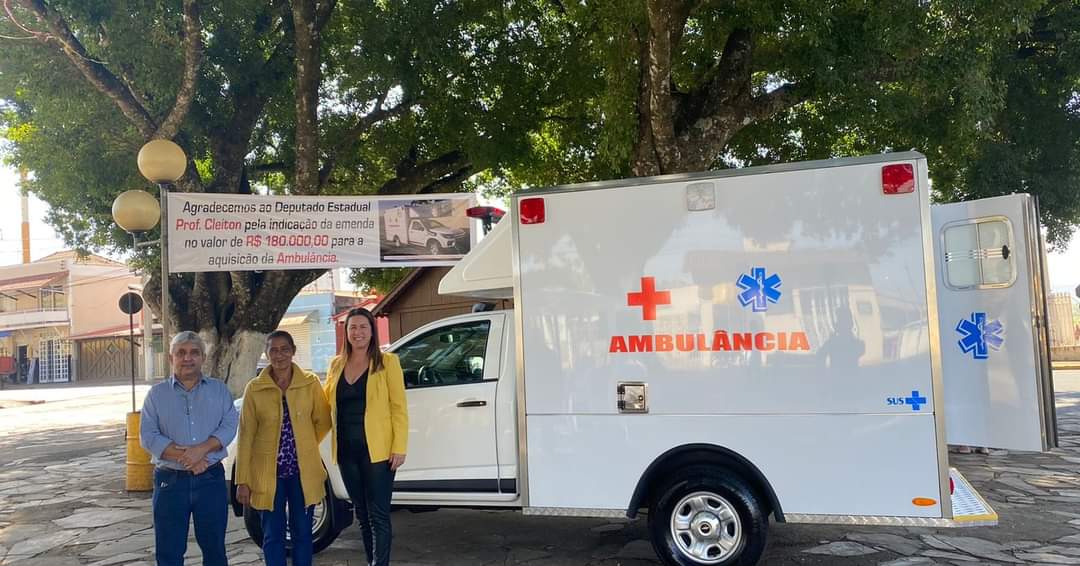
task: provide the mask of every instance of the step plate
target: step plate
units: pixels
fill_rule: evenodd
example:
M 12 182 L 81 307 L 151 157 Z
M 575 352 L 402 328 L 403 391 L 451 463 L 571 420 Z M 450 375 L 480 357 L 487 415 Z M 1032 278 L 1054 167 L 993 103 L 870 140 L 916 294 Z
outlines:
M 950 472 L 950 477 L 953 481 L 954 491 L 951 498 L 954 518 L 935 518 L 891 516 L 843 515 L 825 515 L 785 513 L 785 522 L 794 523 L 853 525 L 905 526 L 955 528 L 960 527 L 993 526 L 998 524 L 998 515 L 962 475 L 959 471 L 953 468 Z
M 950 474 L 954 487 L 954 491 L 951 498 L 954 516 L 953 521 L 960 523 L 955 526 L 992 526 L 998 524 L 998 515 L 957 469 L 951 467 Z

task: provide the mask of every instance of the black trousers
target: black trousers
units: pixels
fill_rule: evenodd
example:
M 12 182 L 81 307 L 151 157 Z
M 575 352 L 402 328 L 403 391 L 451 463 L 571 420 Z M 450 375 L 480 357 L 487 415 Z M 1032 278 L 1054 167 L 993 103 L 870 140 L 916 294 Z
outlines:
M 339 440 L 338 449 L 338 463 L 342 478 L 354 507 L 357 520 L 361 528 L 364 546 L 368 563 L 374 566 L 389 566 L 392 535 L 390 512 L 393 484 L 395 473 L 390 470 L 389 460 L 372 464 L 366 445 Z

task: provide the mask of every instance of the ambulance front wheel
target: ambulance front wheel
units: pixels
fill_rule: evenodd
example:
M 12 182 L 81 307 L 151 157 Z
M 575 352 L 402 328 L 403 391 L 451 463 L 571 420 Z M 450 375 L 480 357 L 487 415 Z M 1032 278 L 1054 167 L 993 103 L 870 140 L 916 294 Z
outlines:
M 708 466 L 692 466 L 675 473 L 657 492 L 648 514 L 648 526 L 653 546 L 659 557 L 667 564 L 673 566 L 747 566 L 756 564 L 766 545 L 768 516 L 753 489 L 744 481 L 725 469 Z

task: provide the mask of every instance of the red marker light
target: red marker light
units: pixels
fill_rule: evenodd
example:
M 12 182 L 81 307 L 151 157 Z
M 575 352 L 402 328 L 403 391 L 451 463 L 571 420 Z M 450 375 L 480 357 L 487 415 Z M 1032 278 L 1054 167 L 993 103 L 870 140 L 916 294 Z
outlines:
M 535 197 L 537 198 L 528 198 L 522 199 L 519 203 L 519 210 L 520 220 L 522 224 L 537 224 L 544 223 L 546 218 L 544 198 Z
M 884 194 L 889 195 L 912 193 L 915 186 L 913 165 L 909 164 L 890 164 L 882 167 L 882 189 Z

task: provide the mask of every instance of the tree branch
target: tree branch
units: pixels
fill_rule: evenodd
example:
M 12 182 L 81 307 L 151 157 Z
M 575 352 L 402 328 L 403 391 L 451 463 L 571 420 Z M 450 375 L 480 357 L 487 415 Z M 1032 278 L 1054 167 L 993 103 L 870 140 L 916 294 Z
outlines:
M 410 110 L 412 106 L 419 103 L 419 99 L 404 100 L 392 108 L 387 109 L 381 108 L 390 91 L 381 94 L 374 106 L 374 110 L 366 115 L 362 116 L 347 132 L 340 137 L 338 142 L 333 148 L 329 150 L 323 166 L 319 172 L 319 187 L 323 186 L 327 183 L 340 156 L 355 151 L 361 137 L 378 123 L 401 115 Z
M 262 85 L 265 78 L 279 72 L 284 73 L 292 56 L 293 41 L 291 33 L 286 32 L 271 54 L 264 60 L 258 56 L 258 65 L 262 67 L 262 72 L 245 74 L 241 77 L 230 77 L 230 96 L 234 109 L 227 126 L 213 130 L 210 136 L 211 148 L 215 163 L 215 177 L 209 192 L 224 193 L 234 193 L 240 185 L 244 160 L 249 152 L 251 135 L 268 102 L 271 92 Z M 240 83 L 239 78 L 248 78 L 246 82 Z M 292 169 L 282 168 L 286 172 Z
M 316 23 L 316 5 L 308 0 L 293 0 L 292 10 L 295 44 L 295 58 L 296 72 L 295 103 L 296 117 L 295 142 L 296 162 L 293 194 L 315 194 L 319 188 L 318 119 L 318 94 L 321 78 L 319 63 L 320 44 L 319 33 Z
M 473 174 L 474 168 L 470 163 L 460 169 L 452 172 L 420 189 L 417 194 L 428 194 L 435 193 L 456 192 L 467 178 Z
M 320 33 L 328 22 L 331 15 L 336 4 L 336 0 L 321 0 L 315 10 L 315 28 L 318 33 Z
M 85 48 L 74 35 L 62 16 L 48 7 L 43 0 L 19 0 L 20 4 L 35 15 L 50 31 L 51 37 L 58 42 L 63 53 L 78 71 L 98 90 L 110 98 L 146 139 L 150 139 L 157 129 L 156 123 L 146 108 L 137 101 L 119 79 L 101 63 L 89 57 Z
M 716 112 L 721 105 L 735 103 L 741 99 L 745 100 L 751 93 L 751 88 L 753 53 L 753 38 L 751 32 L 745 29 L 736 29 L 729 34 L 721 58 L 717 61 L 716 72 L 711 81 L 704 86 L 707 90 L 705 112 Z
M 746 114 L 752 121 L 760 121 L 768 119 L 783 111 L 795 106 L 807 100 L 807 96 L 804 89 L 797 83 L 790 83 L 779 87 L 768 93 L 753 98 L 752 102 Z
M 430 185 L 450 175 L 472 166 L 471 162 L 463 152 L 455 150 L 442 155 L 433 160 L 418 164 L 415 161 L 415 149 L 398 164 L 396 177 L 386 182 L 378 189 L 377 194 L 417 194 Z
M 183 0 L 184 44 L 185 60 L 182 81 L 173 107 L 153 137 L 168 139 L 175 137 L 193 102 L 196 89 L 203 48 L 201 36 L 202 32 L 199 10 L 196 0 Z
M 674 109 L 671 94 L 671 83 L 673 40 L 675 35 L 681 35 L 681 24 L 675 11 L 675 3 L 670 0 L 647 0 L 648 31 L 646 39 L 648 45 L 647 53 L 648 58 L 640 62 L 644 67 L 645 86 L 644 99 L 639 102 L 648 109 L 646 116 L 649 121 L 656 156 L 659 160 L 661 169 L 665 170 L 671 165 L 679 161 L 678 148 L 675 142 L 675 134 Z M 676 26 L 679 31 L 673 32 Z
M 277 161 L 279 162 L 261 163 L 251 165 L 247 168 L 254 173 L 265 173 L 284 172 L 289 170 L 289 166 L 286 162 Z

